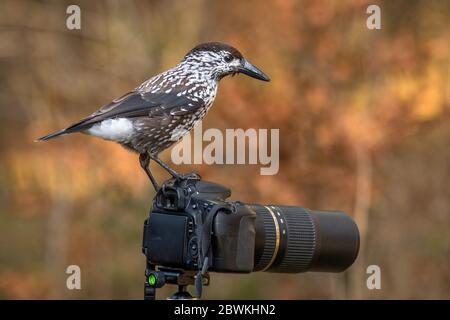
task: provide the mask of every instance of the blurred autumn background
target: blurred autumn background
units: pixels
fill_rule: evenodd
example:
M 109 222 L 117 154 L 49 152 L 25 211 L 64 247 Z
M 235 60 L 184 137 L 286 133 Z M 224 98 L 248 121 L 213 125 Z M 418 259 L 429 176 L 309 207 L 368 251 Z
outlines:
M 258 165 L 200 165 L 175 167 L 182 171 L 198 171 L 204 178 L 229 186 L 234 192 L 233 198 L 249 202 L 301 205 L 311 208 L 342 210 L 352 215 L 360 227 L 362 244 L 358 261 L 344 274 L 313 273 L 289 275 L 258 273 L 247 275 L 213 274 L 212 285 L 204 290 L 206 298 L 274 298 L 278 299 L 345 298 L 450 298 L 450 108 L 449 77 L 450 1 L 309 1 L 279 0 L 270 2 L 233 0 L 223 1 L 24 1 L 0 0 L 0 299 L 54 298 L 142 299 L 145 257 L 141 254 L 142 227 L 154 194 L 150 184 L 138 164 L 137 156 L 112 143 L 81 135 L 68 136 L 46 143 L 34 143 L 37 137 L 68 125 L 133 88 L 149 77 L 174 65 L 196 44 L 206 41 L 224 41 L 237 47 L 254 63 L 270 75 L 272 82 L 262 83 L 242 76 L 222 80 L 214 107 L 203 123 L 203 128 L 280 128 L 280 170 L 276 176 L 260 176 Z M 72 264 L 81 266 L 82 290 L 67 291 L 65 269 Z M 379 264 L 382 274 L 382 290 L 367 290 L 366 267 Z M 381 7 L 382 30 L 368 30 L 366 9 L 372 3 Z M 66 9 L 72 3 L 81 7 L 81 30 L 67 30 Z M 159 297 L 164 298 L 176 290 L 172 286 L 161 290 Z M 160 181 L 168 176 L 158 167 L 153 168 Z M 165 151 L 161 157 L 170 162 L 170 151 Z

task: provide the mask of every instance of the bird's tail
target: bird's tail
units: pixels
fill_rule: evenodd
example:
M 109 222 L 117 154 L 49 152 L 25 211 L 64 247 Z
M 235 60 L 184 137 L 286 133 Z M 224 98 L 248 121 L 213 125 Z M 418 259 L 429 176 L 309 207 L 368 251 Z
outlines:
M 36 139 L 36 141 L 46 141 L 56 137 L 70 133 L 69 131 L 68 133 L 66 129 L 64 129 L 53 133 L 51 133 L 49 134 Z
M 35 141 L 46 141 L 62 135 L 64 135 L 77 132 L 83 132 L 87 127 L 88 129 L 89 125 L 90 124 L 86 125 L 86 121 L 91 119 L 92 118 L 88 117 L 64 129 L 58 131 L 41 137 L 36 139 Z

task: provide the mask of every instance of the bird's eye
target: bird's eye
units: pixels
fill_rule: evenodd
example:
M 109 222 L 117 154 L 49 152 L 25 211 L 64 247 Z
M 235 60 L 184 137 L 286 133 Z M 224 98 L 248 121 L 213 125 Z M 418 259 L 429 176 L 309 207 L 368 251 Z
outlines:
M 231 55 L 226 55 L 224 58 L 225 62 L 229 63 L 230 62 L 233 60 L 233 56 Z

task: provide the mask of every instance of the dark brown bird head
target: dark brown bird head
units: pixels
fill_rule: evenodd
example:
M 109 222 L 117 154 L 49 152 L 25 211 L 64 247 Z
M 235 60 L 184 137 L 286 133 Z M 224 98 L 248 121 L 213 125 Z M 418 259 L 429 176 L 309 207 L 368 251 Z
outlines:
M 245 74 L 256 79 L 264 81 L 271 81 L 265 73 L 245 59 L 241 53 L 235 48 L 224 43 L 216 42 L 201 43 L 187 53 L 182 62 L 188 64 L 195 64 L 195 69 L 199 72 L 210 72 L 212 77 L 219 80 L 225 76 L 240 73 Z

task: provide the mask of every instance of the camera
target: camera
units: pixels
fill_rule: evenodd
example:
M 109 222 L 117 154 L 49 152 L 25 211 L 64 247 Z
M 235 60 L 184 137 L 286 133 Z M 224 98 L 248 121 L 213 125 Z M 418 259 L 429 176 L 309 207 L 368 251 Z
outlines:
M 150 214 L 144 224 L 143 252 L 147 259 L 146 280 L 146 291 L 148 298 L 154 298 L 154 289 L 161 287 L 166 283 L 177 284 L 180 290 L 174 298 L 190 297 L 185 288 L 191 284 L 195 285 L 196 295 L 200 297 L 202 285 L 209 284 L 209 272 L 247 273 L 257 271 L 285 273 L 296 273 L 309 271 L 340 272 L 350 267 L 358 255 L 359 245 L 359 231 L 353 220 L 344 213 L 336 211 L 318 211 L 295 206 L 247 204 L 239 201 L 226 201 L 231 195 L 230 189 L 218 184 L 201 180 L 198 176 L 184 179 L 172 179 L 165 182 L 155 196 Z

